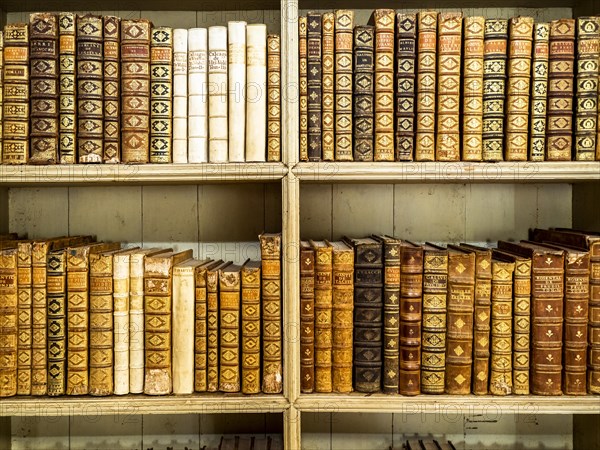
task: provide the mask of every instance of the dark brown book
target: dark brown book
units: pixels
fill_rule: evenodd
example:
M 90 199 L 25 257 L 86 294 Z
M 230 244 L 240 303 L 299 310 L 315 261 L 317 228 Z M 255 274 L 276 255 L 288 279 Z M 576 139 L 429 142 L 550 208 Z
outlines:
M 373 82 L 374 70 L 374 28 L 370 26 L 358 26 L 354 27 L 354 91 L 353 95 L 354 143 L 354 161 L 373 161 L 374 129 L 374 86 Z
M 326 393 L 332 392 L 332 357 L 333 337 L 332 332 L 333 274 L 332 247 L 327 246 L 324 241 L 310 241 L 315 255 L 314 305 L 315 311 L 315 317 L 314 332 L 315 336 L 314 353 L 315 387 L 315 392 Z
M 302 241 L 300 251 L 300 318 L 301 324 L 300 339 L 301 355 L 300 359 L 301 369 L 301 391 L 304 393 L 312 393 L 315 388 L 315 366 L 314 368 L 315 337 L 315 258 L 313 249 L 308 241 Z
M 418 26 L 417 82 L 415 154 L 415 161 L 435 161 L 435 156 L 436 90 L 437 54 L 437 36 L 438 14 L 434 11 L 423 11 L 418 14 Z
M 121 111 L 120 98 L 120 18 L 113 16 L 104 16 L 103 21 L 104 41 L 103 66 L 104 100 L 104 124 L 103 161 L 106 163 L 120 163 L 120 145 L 121 141 L 120 116 Z
M 416 20 L 416 14 L 408 14 L 398 13 L 396 17 L 396 60 L 395 89 L 395 161 L 412 161 L 414 157 L 415 115 L 416 53 Z
M 320 161 L 322 158 L 322 101 L 323 97 L 322 86 L 322 18 L 321 14 L 314 12 L 309 12 L 307 16 L 307 75 L 308 103 L 307 107 L 308 115 L 308 125 L 307 129 L 308 143 L 308 161 Z
M 308 72 L 307 65 L 308 46 L 307 37 L 307 16 L 302 16 L 298 18 L 299 40 L 299 100 L 300 104 L 299 121 L 300 142 L 299 145 L 299 161 L 308 161 L 308 83 L 307 76 Z

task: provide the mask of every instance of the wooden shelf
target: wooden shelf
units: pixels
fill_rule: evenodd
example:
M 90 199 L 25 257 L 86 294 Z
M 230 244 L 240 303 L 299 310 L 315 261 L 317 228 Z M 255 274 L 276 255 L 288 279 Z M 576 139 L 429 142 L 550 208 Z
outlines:
M 354 393 L 348 395 L 336 394 L 312 394 L 300 395 L 294 406 L 302 412 L 359 412 L 416 414 L 425 413 L 432 413 L 452 415 L 463 414 L 483 414 L 493 416 L 499 414 L 533 415 L 538 414 L 600 414 L 600 396 L 591 395 L 578 397 L 572 396 L 554 396 L 550 397 L 538 396 L 477 396 L 423 395 L 412 397 L 398 396 L 382 394 L 366 394 Z
M 322 182 L 372 182 L 399 183 L 528 183 L 551 182 L 574 183 L 596 181 L 600 181 L 600 162 L 543 162 L 539 163 L 527 162 L 476 163 L 462 162 L 406 162 L 402 163 L 348 162 L 322 162 L 318 163 L 300 163 L 294 166 L 293 172 L 301 181 Z
M 3 398 L 0 404 L 0 416 L 77 416 L 130 415 L 153 414 L 193 414 L 216 413 L 281 413 L 289 407 L 289 403 L 283 395 L 258 395 L 246 396 L 242 394 L 194 394 L 195 395 L 159 396 L 131 395 L 122 396 L 100 397 L 20 397 Z
M 274 181 L 281 180 L 289 171 L 283 163 L 235 163 L 213 164 L 157 164 L 135 165 L 122 164 L 116 165 L 103 164 L 99 165 L 48 165 L 44 166 L 26 165 L 0 165 L 0 185 L 16 186 L 39 185 L 43 186 L 62 185 L 88 185 L 105 184 L 114 185 L 151 184 L 186 184 L 209 183 L 240 183 Z

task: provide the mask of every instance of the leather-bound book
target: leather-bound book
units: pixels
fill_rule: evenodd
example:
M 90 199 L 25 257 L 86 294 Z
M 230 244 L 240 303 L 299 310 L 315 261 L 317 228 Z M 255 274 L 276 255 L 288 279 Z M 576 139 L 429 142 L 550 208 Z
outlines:
M 425 394 L 443 394 L 445 386 L 445 358 L 446 336 L 446 313 L 448 282 L 448 254 L 447 249 L 428 243 L 423 246 L 423 288 L 421 358 L 421 392 Z
M 352 111 L 353 93 L 353 45 L 354 11 L 350 10 L 336 10 L 335 15 L 335 161 L 353 161 L 352 141 L 353 123 Z
M 322 241 L 309 241 L 314 251 L 314 271 L 315 275 L 314 288 L 314 300 L 315 318 L 314 333 L 315 337 L 314 352 L 315 392 L 324 393 L 332 392 L 332 356 L 333 338 L 332 333 L 333 271 L 333 248 Z
M 240 317 L 241 295 L 241 265 L 231 264 L 219 272 L 219 359 L 220 363 L 219 370 L 219 391 L 224 392 L 239 392 L 241 387 L 240 376 Z
M 2 163 L 2 129 L 3 107 L 3 91 L 2 87 L 3 71 L 3 56 L 0 60 L 0 163 Z M 4 36 L 3 31 L 0 30 L 0 54 L 4 55 L 3 54 L 4 44 Z
M 242 86 L 246 87 L 247 43 L 247 23 L 244 21 L 229 21 L 227 25 L 228 31 L 227 41 L 228 51 L 228 84 L 234 88 L 229 91 L 228 96 L 228 109 L 229 151 L 228 157 L 230 162 L 244 162 L 245 158 L 246 114 L 246 95 L 241 95 L 236 86 Z
M 513 243 L 499 240 L 497 247 L 532 259 L 531 346 L 531 366 L 530 381 L 531 393 L 535 395 L 560 395 L 562 382 L 562 355 L 564 292 L 564 253 L 560 250 L 554 250 L 527 242 Z
M 262 364 L 263 373 L 262 378 L 262 393 L 281 393 L 283 388 L 283 373 L 282 362 L 283 358 L 282 339 L 282 310 L 283 306 L 281 269 L 282 243 L 282 233 L 263 233 L 259 237 L 261 251 L 262 287 L 262 332 L 263 340 L 262 355 L 263 359 Z
M 302 241 L 300 249 L 300 317 L 301 324 L 300 337 L 301 391 L 303 393 L 312 393 L 315 388 L 315 360 L 314 358 L 315 348 L 315 255 L 313 249 L 308 241 Z
M 335 41 L 334 35 L 335 23 L 335 14 L 332 12 L 327 12 L 322 14 L 322 117 L 322 159 L 326 161 L 333 161 L 335 157 L 335 94 L 334 96 L 335 86 L 334 68 L 335 64 L 334 53 Z
M 105 163 L 120 163 L 120 140 L 121 136 L 120 123 L 120 30 L 120 18 L 113 16 L 106 16 L 103 18 L 104 46 L 103 72 L 104 82 L 104 142 L 103 159 Z
M 302 16 L 298 18 L 299 40 L 299 98 L 300 106 L 299 115 L 300 119 L 299 126 L 300 139 L 299 148 L 299 161 L 308 161 L 308 82 L 307 78 L 308 74 L 308 64 L 307 60 L 308 52 L 307 29 L 307 16 Z
M 382 389 L 384 393 L 399 393 L 399 362 L 400 340 L 400 301 L 401 271 L 400 265 L 401 247 L 402 241 L 389 236 L 372 236 L 381 242 L 383 246 L 384 285 L 383 294 L 383 374 Z
M 77 51 L 76 59 L 77 99 L 77 116 L 78 120 L 77 133 L 77 151 L 79 163 L 101 163 L 103 159 L 104 111 L 103 58 L 103 20 L 101 16 L 88 14 L 84 16 L 77 16 Z
M 150 52 L 150 150 L 149 162 L 154 163 L 170 163 L 172 159 L 173 145 L 172 141 L 173 133 L 173 30 L 169 27 L 153 27 L 151 31 Z
M 511 161 L 527 161 L 528 154 L 529 109 L 532 51 L 533 29 L 534 21 L 533 17 L 524 17 L 520 16 L 509 19 L 509 43 L 506 92 L 506 122 L 505 159 Z
M 379 392 L 381 388 L 382 378 L 381 372 L 382 368 L 383 300 L 383 249 L 381 243 L 371 238 L 355 239 L 344 238 L 347 242 L 352 244 L 355 250 L 354 295 L 354 389 L 359 392 L 366 393 Z
M 354 44 L 353 48 L 354 68 L 353 116 L 354 124 L 353 128 L 354 150 L 354 161 L 373 161 L 374 129 L 374 86 L 373 82 L 374 70 L 374 28 L 370 26 L 363 26 L 359 25 L 354 28 Z
M 483 96 L 483 146 L 482 153 L 484 161 L 502 161 L 504 154 L 504 113 L 508 36 L 508 21 L 504 19 L 486 19 L 484 37 L 484 73 Z
M 66 379 L 67 326 L 66 317 L 66 307 L 67 285 L 66 272 L 67 268 L 65 248 L 58 248 L 47 253 L 47 334 L 47 359 L 48 363 L 47 376 L 47 395 L 52 396 L 65 395 Z
M 374 89 L 375 93 L 374 102 L 374 161 L 394 161 L 394 51 L 395 11 L 391 9 L 376 9 L 373 13 L 370 23 L 375 26 L 375 58 Z
M 396 85 L 395 94 L 395 160 L 400 161 L 412 161 L 414 156 L 415 114 L 416 56 L 416 25 L 417 19 L 416 14 L 406 14 L 398 13 L 396 17 L 396 72 L 395 81 Z
M 269 34 L 267 37 L 267 93 L 268 97 L 267 112 L 267 161 L 272 162 L 281 161 L 281 40 L 279 35 Z
M 219 264 L 214 265 L 208 269 L 206 274 L 207 294 L 207 387 L 206 391 L 213 392 L 218 391 L 219 385 L 219 284 L 219 272 L 232 263 L 219 261 Z
M 173 163 L 188 163 L 188 131 L 187 126 L 189 110 L 188 107 L 188 29 L 176 28 L 173 32 L 173 104 L 172 159 Z
M 530 343 L 531 293 L 531 259 L 498 249 L 493 249 L 493 258 L 505 262 L 514 263 L 514 268 L 512 285 L 513 299 L 513 316 L 512 327 L 513 331 L 512 344 L 512 393 L 519 395 L 528 395 L 530 391 Z
M 195 330 L 196 318 L 195 314 L 196 300 L 196 272 L 206 261 L 191 259 L 178 264 L 173 267 L 173 295 L 172 338 L 173 394 L 192 394 L 194 390 L 195 360 Z
M 29 156 L 29 119 L 30 115 L 29 56 L 29 27 L 27 23 L 14 23 L 5 25 L 4 29 L 3 66 L 3 72 L 2 79 L 3 85 L 2 164 L 27 164 Z M 42 109 L 42 105 L 38 103 L 31 106 Z M 52 110 L 52 102 L 48 102 L 48 109 Z
M 512 326 L 513 308 L 512 304 L 514 263 L 494 259 L 491 263 L 492 274 L 491 291 L 491 363 L 489 377 L 489 392 L 494 395 L 508 395 L 512 393 L 512 344 L 513 330 Z
M 308 161 L 320 161 L 322 158 L 322 109 L 323 89 L 322 80 L 323 73 L 322 60 L 322 15 L 316 12 L 308 12 L 307 17 L 307 87 L 308 99 L 307 103 L 308 123 L 307 129 Z
M 462 146 L 462 161 L 482 161 L 483 104 L 484 38 L 485 18 L 480 16 L 464 17 L 464 42 L 463 89 Z
M 535 23 L 533 35 L 533 55 L 532 66 L 530 124 L 529 159 L 532 161 L 541 161 L 545 160 L 546 138 L 547 91 L 548 85 L 549 34 L 550 30 L 549 23 Z
M 63 12 L 58 15 L 59 37 L 59 130 L 59 156 L 61 164 L 74 164 L 76 161 L 76 132 L 77 128 L 76 113 L 76 92 L 77 88 L 76 79 L 76 21 L 75 14 L 70 12 Z
M 422 301 L 423 271 L 423 247 L 404 241 L 401 246 L 401 287 L 400 310 L 400 347 L 399 370 L 399 393 L 403 395 L 420 395 L 421 341 Z
M 59 36 L 57 15 L 49 13 L 31 13 L 30 18 L 30 85 L 31 111 L 29 136 L 30 134 L 30 164 L 54 164 L 58 162 L 59 132 L 59 113 L 58 109 L 59 89 Z M 46 107 L 52 103 L 52 108 Z
M 32 341 L 32 258 L 33 242 L 29 241 L 22 241 L 17 244 L 17 276 L 18 314 L 17 327 L 18 331 L 17 350 L 17 395 L 31 395 Z
M 546 159 L 552 161 L 566 161 L 571 160 L 573 144 L 573 116 L 574 108 L 575 32 L 575 19 L 560 19 L 550 22 L 549 50 L 548 94 L 547 115 Z
M 144 299 L 145 325 L 144 329 L 145 351 L 145 368 L 144 393 L 148 395 L 164 395 L 172 393 L 172 297 L 173 267 L 193 257 L 191 249 L 186 251 L 160 253 L 153 256 L 147 255 L 144 262 Z
M 332 375 L 332 392 L 347 393 L 352 392 L 352 348 L 353 314 L 354 274 L 354 249 L 345 243 L 340 241 L 327 244 L 332 247 L 332 266 L 333 270 L 332 277 L 333 284 L 332 317 L 332 345 L 333 351 L 332 360 L 333 364 Z
M 260 328 L 261 310 L 260 306 L 261 300 L 261 262 L 257 260 L 253 261 L 246 261 L 242 267 L 241 278 L 241 386 L 241 392 L 245 394 L 256 394 L 261 392 L 260 379 L 260 364 L 261 332 Z
M 445 393 L 463 395 L 471 393 L 473 342 L 473 320 L 475 289 L 475 254 L 471 252 L 454 248 L 448 248 L 448 284 L 447 307 L 446 365 L 445 376 Z
M 596 17 L 578 17 L 577 22 L 577 41 L 576 96 L 575 141 L 575 160 L 592 161 L 596 159 L 596 149 L 598 109 L 598 70 L 600 46 L 600 19 Z
M 438 65 L 437 120 L 436 153 L 436 161 L 460 161 L 460 103 L 462 32 L 462 13 L 440 13 L 438 21 Z
M 435 161 L 436 137 L 435 133 L 436 123 L 436 104 L 437 42 L 438 13 L 434 11 L 423 11 L 418 13 L 418 21 L 417 28 L 418 32 L 417 77 L 415 154 L 415 161 Z
M 208 30 L 204 28 L 190 28 L 188 32 L 188 163 L 203 163 L 208 162 L 208 68 Z
M 2 364 L 0 367 L 0 397 L 9 397 L 17 394 L 17 357 L 18 351 L 17 347 L 18 335 L 18 298 L 17 275 L 18 271 L 17 264 L 17 258 L 18 252 L 17 248 L 8 248 L 0 250 L 0 294 L 2 297 L 2 303 L 0 303 L 0 357 Z
M 267 26 L 263 24 L 251 24 L 246 27 L 247 61 L 246 98 L 246 129 L 245 152 L 245 161 L 252 162 L 266 162 L 267 130 L 267 77 Z
M 126 163 L 147 163 L 149 159 L 150 79 L 150 33 L 152 24 L 147 19 L 129 19 L 121 21 L 121 131 L 121 162 Z
M 227 88 L 228 84 L 227 69 L 227 28 L 222 26 L 213 26 L 208 28 L 208 78 L 209 86 L 214 86 L 214 89 L 209 90 L 209 134 L 209 146 L 208 150 L 209 154 L 209 162 L 219 163 L 228 161 L 228 92 Z

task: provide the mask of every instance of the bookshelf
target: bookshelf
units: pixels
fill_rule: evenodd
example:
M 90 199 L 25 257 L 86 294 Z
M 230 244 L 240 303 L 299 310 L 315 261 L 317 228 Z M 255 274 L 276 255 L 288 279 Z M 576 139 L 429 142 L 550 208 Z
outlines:
M 580 163 L 298 163 L 297 44 L 297 16 L 310 8 L 356 8 L 356 23 L 366 23 L 372 8 L 389 6 L 389 2 L 366 3 L 355 0 L 302 1 L 294 0 L 243 2 L 210 0 L 202 4 L 203 11 L 195 11 L 197 4 L 188 0 L 171 4 L 154 0 L 108 0 L 101 7 L 123 17 L 146 17 L 158 24 L 177 27 L 205 26 L 237 19 L 267 23 L 270 32 L 280 31 L 282 36 L 282 86 L 287 87 L 282 108 L 282 163 L 246 164 L 54 166 L 0 167 L 0 232 L 10 228 L 34 236 L 93 233 L 102 239 L 123 240 L 131 244 L 171 245 L 177 249 L 193 248 L 195 254 L 242 259 L 257 249 L 250 244 L 261 230 L 284 230 L 284 393 L 280 396 L 203 395 L 159 397 L 135 396 L 100 398 L 13 398 L 0 401 L 0 449 L 39 445 L 45 435 L 54 445 L 107 446 L 118 444 L 126 447 L 171 445 L 209 443 L 201 436 L 215 436 L 220 432 L 282 433 L 286 450 L 345 448 L 360 441 L 361 448 L 385 448 L 400 445 L 402 436 L 416 430 L 425 434 L 466 436 L 478 443 L 479 434 L 516 438 L 523 430 L 493 423 L 479 431 L 468 424 L 492 411 L 517 422 L 523 417 L 538 422 L 536 447 L 556 427 L 567 448 L 593 448 L 600 445 L 597 423 L 600 418 L 599 397 L 491 397 L 415 396 L 299 394 L 299 278 L 298 243 L 303 237 L 336 239 L 343 234 L 388 233 L 408 238 L 446 241 L 521 238 L 529 226 L 568 226 L 600 229 L 600 213 L 594 207 L 600 197 L 600 162 Z M 600 12 L 600 4 L 596 0 L 502 1 L 463 0 L 463 14 L 505 17 L 528 13 L 541 20 Z M 0 22 L 24 20 L 30 10 L 78 10 L 80 0 L 5 0 L 0 8 Z M 456 414 L 458 424 L 434 421 L 440 411 Z M 456 9 L 456 1 L 425 2 L 434 9 Z M 409 0 L 402 8 L 420 8 L 424 3 Z M 420 427 L 411 422 L 411 415 L 424 419 Z M 103 433 L 118 435 L 112 440 L 102 441 Z M 81 424 L 87 415 L 96 420 Z

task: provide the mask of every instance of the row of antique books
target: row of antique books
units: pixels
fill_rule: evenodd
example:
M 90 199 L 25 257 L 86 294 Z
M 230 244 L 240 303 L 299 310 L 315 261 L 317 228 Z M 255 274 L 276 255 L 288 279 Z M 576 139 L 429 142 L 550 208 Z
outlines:
M 514 17 L 509 20 L 478 17 L 463 17 L 461 12 L 438 13 L 434 11 L 423 11 L 416 14 L 397 13 L 392 9 L 376 9 L 368 25 L 355 24 L 352 9 L 325 13 L 311 12 L 299 19 L 300 136 L 300 160 L 309 161 L 527 161 L 600 160 L 598 91 L 600 20 L 597 16 L 536 23 L 533 17 Z
M 122 19 L 113 16 L 79 15 L 72 13 L 32 13 L 29 23 L 8 23 L 0 35 L 0 115 L 1 162 L 5 164 L 142 163 L 181 163 L 265 161 L 280 161 L 280 115 L 280 35 L 267 35 L 267 25 L 233 21 L 224 26 L 184 29 L 155 26 L 146 19 Z
M 193 259 L 192 250 L 183 251 L 155 248 L 137 248 L 121 249 L 120 243 L 96 243 L 91 236 L 65 237 L 47 240 L 6 240 L 0 243 L 0 397 L 19 395 L 90 395 L 101 396 L 145 393 L 149 395 L 188 394 L 195 392 L 238 392 L 249 394 L 282 392 L 281 275 L 281 234 L 265 233 L 260 236 L 261 261 L 247 261 L 242 265 L 222 261 Z
M 530 241 L 516 242 L 500 241 L 493 248 L 466 244 L 441 246 L 429 243 L 419 244 L 384 236 L 338 241 L 303 241 L 301 248 L 301 392 L 380 392 L 407 395 L 429 394 L 524 395 L 575 395 L 600 394 L 600 234 L 561 229 L 531 230 Z

